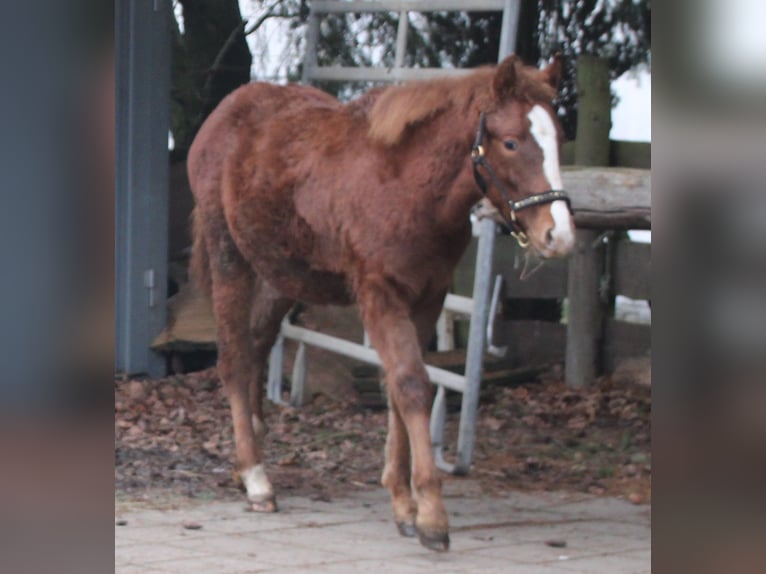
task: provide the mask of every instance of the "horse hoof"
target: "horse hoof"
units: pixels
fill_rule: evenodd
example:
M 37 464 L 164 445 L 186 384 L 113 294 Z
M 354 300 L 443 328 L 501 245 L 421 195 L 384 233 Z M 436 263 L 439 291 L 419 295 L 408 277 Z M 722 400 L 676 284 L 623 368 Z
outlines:
M 416 536 L 417 532 L 414 524 L 405 522 L 397 522 L 396 525 L 400 535 L 404 537 L 412 538 Z
M 444 552 L 449 551 L 450 541 L 448 532 L 441 532 L 421 529 L 417 528 L 418 537 L 421 545 L 431 550 L 438 552 Z
M 257 500 L 249 499 L 251 511 L 262 513 L 273 513 L 277 511 L 277 506 L 275 497 L 269 497 L 261 500 Z

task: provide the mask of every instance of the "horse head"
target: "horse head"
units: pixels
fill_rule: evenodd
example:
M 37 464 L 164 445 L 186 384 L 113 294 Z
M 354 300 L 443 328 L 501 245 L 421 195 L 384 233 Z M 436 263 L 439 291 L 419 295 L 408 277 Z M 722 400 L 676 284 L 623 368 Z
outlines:
M 490 201 L 503 217 L 522 246 L 530 245 L 541 257 L 564 256 L 572 250 L 574 243 L 574 225 L 568 197 L 563 190 L 559 162 L 559 153 L 562 131 L 551 103 L 556 93 L 561 71 L 561 63 L 558 57 L 545 69 L 539 70 L 525 66 L 512 54 L 498 65 L 491 79 L 490 98 L 480 113 L 473 151 L 474 175 L 477 183 Z

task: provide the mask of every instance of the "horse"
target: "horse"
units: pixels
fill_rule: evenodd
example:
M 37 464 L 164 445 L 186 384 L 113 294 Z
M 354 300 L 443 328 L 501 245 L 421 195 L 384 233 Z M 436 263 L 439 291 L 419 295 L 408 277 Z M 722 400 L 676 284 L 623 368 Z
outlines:
M 425 547 L 441 552 L 449 549 L 448 517 L 441 496 L 441 482 L 430 445 L 429 414 L 433 391 L 421 356 L 432 335 L 455 268 L 471 237 L 470 211 L 485 196 L 522 243 L 543 257 L 565 256 L 574 246 L 574 223 L 559 172 L 560 126 L 552 107 L 562 67 L 558 57 L 543 69 L 526 66 L 513 54 L 496 66 L 480 67 L 466 74 L 373 89 L 346 104 L 311 86 L 252 83 L 231 92 L 205 120 L 188 152 L 188 174 L 194 198 L 191 275 L 211 300 L 217 327 L 219 375 L 231 409 L 238 470 L 253 511 L 276 512 L 275 493 L 264 468 L 262 398 L 264 367 L 285 315 L 295 303 L 357 305 L 363 325 L 382 362 L 388 405 L 388 428 L 382 484 L 390 493 L 394 521 L 401 535 L 417 537 Z

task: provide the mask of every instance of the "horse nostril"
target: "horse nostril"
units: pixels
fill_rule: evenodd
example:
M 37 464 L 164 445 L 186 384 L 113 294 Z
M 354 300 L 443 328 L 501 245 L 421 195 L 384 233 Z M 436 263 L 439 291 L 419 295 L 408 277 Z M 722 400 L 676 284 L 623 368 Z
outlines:
M 553 228 L 549 228 L 551 229 L 548 229 L 545 235 L 545 237 L 546 245 L 550 245 L 552 244 L 554 240 L 553 235 Z

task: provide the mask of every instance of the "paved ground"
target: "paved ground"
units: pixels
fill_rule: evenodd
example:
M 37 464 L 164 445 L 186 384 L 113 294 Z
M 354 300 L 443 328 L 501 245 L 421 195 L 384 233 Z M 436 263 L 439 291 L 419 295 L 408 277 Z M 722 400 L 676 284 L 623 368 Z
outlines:
M 244 512 L 244 503 L 209 502 L 172 510 L 119 506 L 117 520 L 127 524 L 115 526 L 116 572 L 121 574 L 138 573 L 230 574 L 250 572 L 367 574 L 454 573 L 627 574 L 650 573 L 650 507 L 636 506 L 621 500 L 580 495 L 548 493 L 539 494 L 513 493 L 503 498 L 484 497 L 468 483 L 446 484 L 445 497 L 451 521 L 451 552 L 439 555 L 423 548 L 414 540 L 399 537 L 389 516 L 390 512 L 386 493 L 381 489 L 327 502 L 295 497 L 282 497 L 279 514 L 265 515 Z M 565 547 L 553 547 L 547 542 L 566 542 Z M 201 526 L 195 530 L 184 526 Z

